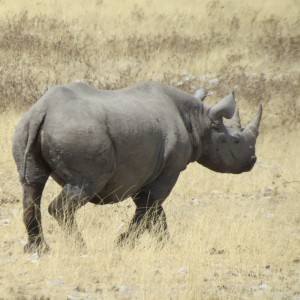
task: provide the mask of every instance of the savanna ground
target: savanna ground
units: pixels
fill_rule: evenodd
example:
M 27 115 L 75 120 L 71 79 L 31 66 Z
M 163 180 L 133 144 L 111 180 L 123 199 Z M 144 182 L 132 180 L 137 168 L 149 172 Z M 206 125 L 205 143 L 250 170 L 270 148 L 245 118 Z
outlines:
M 0 299 L 295 299 L 300 299 L 300 99 L 300 4 L 298 0 L 278 1 L 236 1 L 232 0 L 148 1 L 124 0 L 57 1 L 1 0 L 0 5 L 0 251 Z M 59 192 L 59 187 L 52 182 L 47 185 L 42 204 L 42 212 L 45 236 L 52 249 L 50 254 L 41 257 L 22 254 L 26 237 L 22 216 L 21 190 L 11 153 L 11 139 L 14 128 L 24 111 L 44 93 L 48 86 L 80 80 L 98 87 L 112 89 L 126 86 L 149 79 L 166 83 L 192 93 L 199 85 L 208 88 L 214 95 L 207 100 L 212 103 L 232 90 L 236 92 L 242 120 L 248 122 L 262 103 L 264 109 L 261 131 L 257 145 L 258 162 L 252 172 L 239 175 L 221 175 L 194 164 L 183 173 L 165 205 L 172 241 L 161 249 L 147 233 L 135 248 L 115 246 L 115 240 L 128 224 L 135 208 L 130 199 L 118 204 L 100 207 L 89 205 L 79 211 L 77 219 L 89 250 L 83 255 L 65 241 L 57 224 L 48 214 L 47 207 L 52 198 Z

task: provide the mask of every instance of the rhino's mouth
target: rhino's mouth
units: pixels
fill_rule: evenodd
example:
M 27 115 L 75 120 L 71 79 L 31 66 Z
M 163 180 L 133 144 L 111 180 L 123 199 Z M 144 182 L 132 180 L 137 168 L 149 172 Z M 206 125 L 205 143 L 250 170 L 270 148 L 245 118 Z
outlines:
M 230 163 L 219 160 L 213 160 L 211 157 L 207 156 L 202 156 L 197 162 L 208 168 L 216 172 L 222 173 L 239 174 L 250 171 L 253 167 L 256 161 L 255 156 L 251 157 L 251 161 L 244 161 L 237 159 L 237 158 L 232 151 L 229 151 L 230 154 L 233 160 Z
M 243 164 L 243 166 L 236 171 L 232 171 L 232 170 L 227 173 L 231 173 L 238 174 L 245 172 L 247 172 L 251 171 L 255 164 L 256 160 L 256 156 L 255 155 L 251 157 L 251 161 L 249 162 L 245 162 L 245 164 Z M 237 166 L 238 165 L 241 163 L 233 153 L 232 151 L 229 151 L 231 156 L 232 156 L 233 160 L 237 162 Z

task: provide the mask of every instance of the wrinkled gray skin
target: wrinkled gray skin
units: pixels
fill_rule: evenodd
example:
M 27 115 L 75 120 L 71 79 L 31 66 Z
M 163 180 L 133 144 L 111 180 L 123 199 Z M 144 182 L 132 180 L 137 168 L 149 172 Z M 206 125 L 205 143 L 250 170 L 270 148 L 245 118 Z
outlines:
M 40 204 L 43 190 L 49 175 L 62 186 L 62 192 L 49 204 L 49 212 L 69 235 L 74 236 L 77 241 L 84 246 L 83 240 L 77 229 L 74 217 L 75 211 L 87 203 L 104 204 L 115 203 L 131 197 L 136 205 L 136 211 L 127 231 L 119 237 L 119 242 L 123 242 L 133 233 L 142 232 L 142 227 L 154 232 L 155 225 L 160 224 L 160 232 L 167 234 L 167 224 L 162 204 L 172 190 L 180 174 L 188 164 L 195 161 L 214 171 L 235 174 L 250 171 L 255 163 L 255 144 L 262 112 L 261 107 L 253 120 L 242 130 L 233 93 L 224 98 L 214 106 L 201 103 L 206 95 L 206 91 L 193 96 L 175 88 L 152 82 L 147 82 L 136 86 L 118 90 L 100 90 L 82 83 L 74 83 L 49 89 L 43 97 L 36 102 L 24 116 L 16 128 L 13 143 L 13 154 L 23 188 L 23 216 L 28 235 L 28 243 L 23 250 L 27 252 L 44 252 L 49 249 L 44 239 L 42 230 Z M 224 125 L 223 118 L 230 119 L 228 125 Z M 146 226 L 139 226 L 143 220 Z

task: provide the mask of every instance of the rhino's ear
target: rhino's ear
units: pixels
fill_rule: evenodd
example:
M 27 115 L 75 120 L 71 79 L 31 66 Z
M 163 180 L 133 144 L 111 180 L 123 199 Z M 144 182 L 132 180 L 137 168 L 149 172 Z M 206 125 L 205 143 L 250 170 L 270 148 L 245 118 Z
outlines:
M 207 90 L 203 88 L 200 88 L 196 90 L 194 94 L 195 95 L 193 96 L 201 101 L 203 101 L 206 97 L 208 95 L 208 91 Z
M 236 107 L 236 103 L 234 95 L 234 92 L 232 92 L 221 100 L 210 109 L 209 113 L 209 117 L 210 117 L 212 121 L 216 121 L 223 117 L 227 119 L 228 119 L 232 118 L 235 112 Z

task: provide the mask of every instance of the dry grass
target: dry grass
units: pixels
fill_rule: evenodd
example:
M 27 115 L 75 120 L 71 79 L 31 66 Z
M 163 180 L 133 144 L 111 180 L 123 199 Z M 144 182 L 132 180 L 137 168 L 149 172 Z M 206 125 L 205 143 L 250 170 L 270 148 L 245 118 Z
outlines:
M 299 4 L 296 0 L 282 1 L 238 1 L 231 0 L 187 1 L 143 1 L 125 0 L 120 5 L 118 1 L 92 0 L 88 5 L 83 1 L 12 1 L 1 0 L 0 5 L 0 101 L 1 105 L 0 128 L 0 299 L 235 299 L 300 299 L 300 217 L 299 213 L 300 171 L 299 167 L 300 129 L 300 19 Z M 43 220 L 46 238 L 52 249 L 50 254 L 41 258 L 22 254 L 22 245 L 26 236 L 22 221 L 21 189 L 11 155 L 11 138 L 14 128 L 25 109 L 39 97 L 50 85 L 79 80 L 110 89 L 129 85 L 147 79 L 152 79 L 175 85 L 191 93 L 199 86 L 204 86 L 216 93 L 211 101 L 234 88 L 237 94 L 243 120 L 248 121 L 261 102 L 264 107 L 263 124 L 257 147 L 258 161 L 253 171 L 239 176 L 217 174 L 193 164 L 183 173 L 165 206 L 173 242 L 160 249 L 150 236 L 145 235 L 134 249 L 116 247 L 114 241 L 130 220 L 134 209 L 132 202 L 128 200 L 116 205 L 101 207 L 89 205 L 79 211 L 77 218 L 88 247 L 87 255 L 80 255 L 73 246 L 65 242 L 58 226 L 47 212 L 47 205 L 60 189 L 51 181 L 47 186 L 43 202 Z

